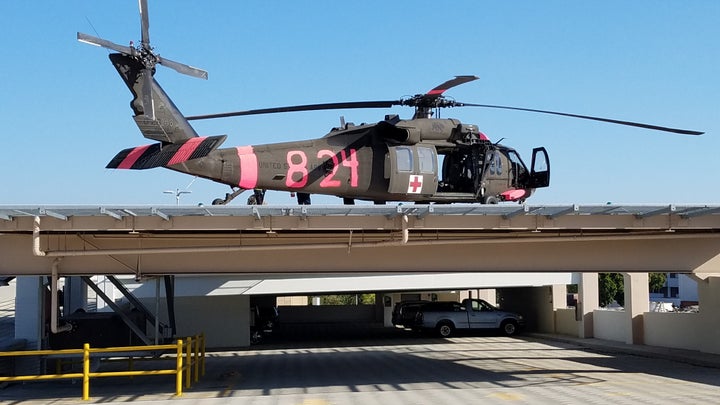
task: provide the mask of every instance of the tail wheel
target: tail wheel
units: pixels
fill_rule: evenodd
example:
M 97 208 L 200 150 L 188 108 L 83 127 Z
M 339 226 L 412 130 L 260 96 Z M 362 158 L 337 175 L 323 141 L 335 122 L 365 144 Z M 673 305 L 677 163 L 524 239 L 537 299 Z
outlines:
M 438 324 L 436 328 L 438 333 L 440 337 L 447 338 L 453 335 L 455 329 L 453 324 L 449 322 L 443 322 Z
M 507 336 L 512 336 L 518 333 L 518 327 L 517 323 L 513 320 L 505 320 L 501 325 L 501 331 Z

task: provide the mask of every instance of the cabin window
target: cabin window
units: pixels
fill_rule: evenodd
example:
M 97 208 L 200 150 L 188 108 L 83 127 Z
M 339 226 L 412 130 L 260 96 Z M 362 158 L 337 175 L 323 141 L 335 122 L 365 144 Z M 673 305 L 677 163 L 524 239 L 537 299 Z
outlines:
M 436 161 L 433 152 L 432 148 L 422 147 L 418 146 L 417 149 L 420 168 L 420 173 L 436 173 Z
M 502 162 L 500 154 L 497 152 L 492 152 L 488 154 L 489 165 L 488 170 L 489 174 L 498 175 L 503 175 L 502 168 Z
M 401 172 L 413 172 L 413 161 L 412 150 L 407 147 L 395 147 L 397 163 L 397 170 Z

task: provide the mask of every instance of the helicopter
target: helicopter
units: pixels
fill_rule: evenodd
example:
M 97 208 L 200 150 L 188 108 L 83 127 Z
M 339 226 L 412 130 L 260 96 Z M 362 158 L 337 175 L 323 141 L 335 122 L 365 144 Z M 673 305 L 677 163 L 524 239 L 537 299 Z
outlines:
M 232 191 L 213 201 L 214 205 L 228 203 L 244 191 L 253 190 L 249 203 L 262 204 L 266 190 L 288 191 L 297 195 L 298 204 L 310 204 L 310 194 L 321 194 L 341 197 L 346 205 L 366 199 L 377 204 L 393 201 L 423 203 L 471 203 L 494 204 L 501 202 L 523 203 L 536 189 L 550 186 L 550 164 L 548 152 L 544 147 L 533 148 L 529 167 L 515 149 L 490 140 L 476 125 L 463 123 L 454 118 L 439 118 L 441 109 L 451 107 L 479 107 L 549 114 L 689 135 L 699 135 L 703 132 L 570 113 L 506 106 L 458 102 L 443 95 L 449 89 L 479 79 L 473 75 L 457 76 L 423 93 L 397 100 L 346 102 L 275 107 L 206 115 L 184 116 L 153 77 L 158 64 L 197 78 L 208 79 L 207 71 L 161 57 L 150 44 L 147 0 L 139 0 L 141 23 L 141 44 L 125 46 L 78 32 L 78 41 L 114 50 L 108 57 L 134 97 L 130 104 L 134 119 L 143 136 L 157 143 L 123 149 L 108 163 L 107 168 L 140 170 L 161 167 L 229 185 Z M 220 148 L 227 136 L 199 136 L 189 121 L 264 114 L 339 109 L 390 108 L 394 106 L 414 107 L 414 115 L 409 120 L 390 113 L 377 123 L 357 125 L 343 121 L 320 138 L 279 143 Z

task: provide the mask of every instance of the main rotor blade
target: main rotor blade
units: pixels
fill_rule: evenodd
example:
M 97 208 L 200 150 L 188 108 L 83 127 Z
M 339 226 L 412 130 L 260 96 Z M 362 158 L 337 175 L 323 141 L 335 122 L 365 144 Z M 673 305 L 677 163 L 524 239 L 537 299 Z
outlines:
M 86 34 L 78 32 L 77 37 L 78 41 L 90 44 L 91 45 L 104 47 L 127 55 L 133 55 L 134 49 L 128 46 L 124 46 L 99 38 Z
M 647 129 L 689 135 L 702 135 L 704 132 L 666 127 L 628 121 L 582 115 L 567 113 L 551 111 L 508 106 L 492 105 L 465 103 L 457 103 L 454 105 L 460 107 L 465 106 L 500 109 L 523 111 L 556 115 L 577 118 L 604 122 L 622 125 L 632 126 Z
M 149 36 L 149 24 L 148 9 L 147 0 L 138 0 L 138 4 L 141 18 L 141 42 L 144 49 L 149 49 L 149 45 L 150 41 Z
M 290 112 L 341 109 L 379 108 L 389 108 L 395 105 L 400 105 L 400 101 L 362 101 L 360 102 L 347 102 L 333 103 L 315 104 L 291 106 L 259 109 L 213 114 L 190 116 L 186 117 L 187 120 L 195 120 L 221 118 L 237 116 L 241 116 Z
M 447 81 L 437 86 L 428 92 L 426 95 L 433 96 L 439 96 L 449 89 L 456 86 L 472 81 L 479 79 L 479 77 L 472 75 L 466 75 L 464 76 L 457 76 L 453 79 Z
M 157 56 L 158 63 L 175 70 L 176 71 L 183 74 L 204 79 L 208 79 L 208 72 L 204 70 L 187 65 L 164 58 Z

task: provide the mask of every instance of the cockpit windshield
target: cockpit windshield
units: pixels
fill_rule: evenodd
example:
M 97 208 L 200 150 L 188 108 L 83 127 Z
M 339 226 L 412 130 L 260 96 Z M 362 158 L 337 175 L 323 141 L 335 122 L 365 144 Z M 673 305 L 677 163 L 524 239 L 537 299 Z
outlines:
M 517 152 L 513 149 L 506 149 L 504 151 L 511 163 L 512 167 L 513 185 L 514 187 L 523 188 L 525 183 L 528 181 L 528 172 L 527 168 Z

